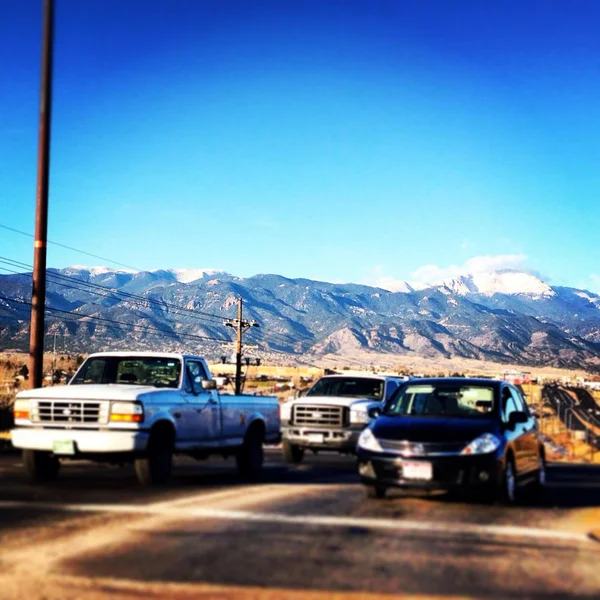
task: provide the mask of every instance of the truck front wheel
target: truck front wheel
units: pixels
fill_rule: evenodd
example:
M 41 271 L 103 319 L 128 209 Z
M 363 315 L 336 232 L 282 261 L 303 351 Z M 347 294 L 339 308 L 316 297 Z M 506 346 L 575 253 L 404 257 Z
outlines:
M 247 434 L 242 445 L 238 450 L 236 456 L 237 467 L 240 475 L 244 478 L 253 481 L 258 480 L 262 473 L 264 457 L 263 448 L 263 436 L 261 430 L 257 427 L 253 427 Z
M 145 455 L 136 459 L 134 464 L 137 478 L 139 483 L 145 487 L 165 484 L 169 481 L 172 472 L 173 450 L 173 440 L 171 435 L 166 434 L 166 432 L 156 432 L 151 435 Z
M 282 443 L 283 455 L 284 459 L 287 464 L 299 464 L 302 462 L 304 454 L 304 449 L 298 446 L 291 444 L 288 440 L 283 440 Z
M 27 473 L 31 480 L 38 483 L 51 482 L 56 480 L 60 466 L 59 460 L 49 452 L 25 449 L 22 454 L 23 462 Z

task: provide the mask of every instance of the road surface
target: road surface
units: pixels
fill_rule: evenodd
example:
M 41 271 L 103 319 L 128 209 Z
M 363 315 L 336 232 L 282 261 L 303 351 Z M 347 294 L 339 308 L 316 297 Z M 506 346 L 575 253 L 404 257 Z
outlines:
M 165 489 L 143 490 L 137 485 L 131 467 L 118 468 L 83 462 L 67 464 L 56 483 L 37 487 L 26 481 L 18 454 L 0 454 L 0 525 L 1 551 L 0 598 L 39 598 L 52 599 L 108 598 L 115 599 L 164 598 L 259 599 L 384 598 L 390 595 L 425 598 L 600 598 L 600 544 L 591 533 L 600 534 L 600 470 L 596 467 L 555 466 L 550 469 L 550 483 L 542 505 L 511 508 L 467 502 L 441 494 L 408 496 L 394 492 L 385 500 L 366 499 L 357 478 L 353 459 L 331 455 L 310 456 L 301 466 L 286 468 L 277 449 L 267 450 L 265 478 L 261 484 L 241 484 L 230 461 L 216 459 L 203 463 L 180 459 L 173 482 Z

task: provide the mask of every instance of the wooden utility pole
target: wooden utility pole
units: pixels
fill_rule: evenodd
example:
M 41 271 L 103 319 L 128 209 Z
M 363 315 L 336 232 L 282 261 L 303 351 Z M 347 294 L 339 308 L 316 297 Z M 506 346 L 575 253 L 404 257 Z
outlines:
M 51 112 L 52 90 L 53 41 L 54 10 L 53 0 L 44 0 L 44 13 L 41 74 L 41 90 L 39 124 L 35 231 L 34 242 L 34 261 L 32 281 L 32 301 L 30 331 L 30 367 L 32 388 L 41 387 L 43 378 L 44 326 L 46 289 L 46 260 L 48 205 Z
M 236 331 L 236 358 L 235 381 L 235 394 L 238 395 L 242 393 L 242 353 L 243 345 L 242 340 L 244 332 L 251 327 L 256 327 L 260 325 L 255 321 L 248 321 L 243 319 L 243 301 L 241 297 L 238 300 L 237 318 L 235 319 L 226 321 L 224 325 L 234 328 Z

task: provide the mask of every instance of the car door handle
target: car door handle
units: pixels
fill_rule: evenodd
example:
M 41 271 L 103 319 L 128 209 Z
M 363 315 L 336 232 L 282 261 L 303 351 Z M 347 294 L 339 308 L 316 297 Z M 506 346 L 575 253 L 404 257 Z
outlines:
M 218 403 L 218 401 L 214 398 L 211 397 L 208 402 L 208 404 L 215 405 L 219 404 Z

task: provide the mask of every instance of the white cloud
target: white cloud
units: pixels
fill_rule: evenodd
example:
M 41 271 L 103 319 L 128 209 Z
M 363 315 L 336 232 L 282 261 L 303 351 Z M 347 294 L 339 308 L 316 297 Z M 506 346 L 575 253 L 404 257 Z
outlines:
M 596 293 L 600 293 L 600 275 L 596 274 L 591 274 L 589 278 L 592 282 L 592 286 L 590 286 L 590 291 L 592 291 Z
M 508 255 L 482 255 L 473 257 L 469 259 L 462 265 L 452 265 L 445 267 L 431 264 L 420 267 L 411 274 L 411 285 L 413 280 L 422 284 L 435 284 L 464 275 L 475 274 L 488 273 L 505 269 L 527 270 L 525 264 L 528 256 L 521 254 L 512 254 Z
M 368 277 L 363 281 L 367 285 L 377 287 L 394 292 L 404 292 L 411 291 L 406 282 L 385 274 L 383 267 L 379 265 L 374 267 Z
M 425 265 L 412 272 L 407 280 L 398 279 L 385 273 L 384 268 L 380 265 L 373 268 L 368 277 L 364 279 L 365 284 L 393 291 L 410 291 L 410 288 L 420 289 L 465 275 L 474 275 L 509 269 L 531 272 L 526 266 L 527 255 L 521 254 L 507 254 L 505 255 L 481 255 L 472 257 L 461 265 L 451 265 L 443 267 L 432 264 Z

